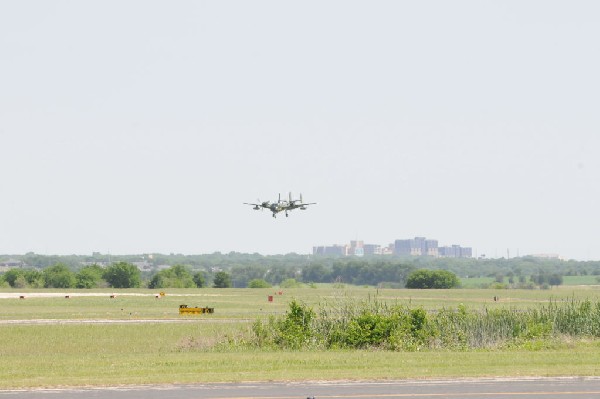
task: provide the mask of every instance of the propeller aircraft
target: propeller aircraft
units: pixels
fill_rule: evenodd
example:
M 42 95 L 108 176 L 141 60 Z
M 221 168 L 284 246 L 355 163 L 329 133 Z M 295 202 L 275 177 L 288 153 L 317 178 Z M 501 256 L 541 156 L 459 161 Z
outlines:
M 288 212 L 289 212 L 295 209 L 307 210 L 306 206 L 317 204 L 315 203 L 304 203 L 302 199 L 302 195 L 301 193 L 299 199 L 292 199 L 292 194 L 290 191 L 288 200 L 281 200 L 281 194 L 279 194 L 278 200 L 275 202 L 266 201 L 262 202 L 259 200 L 255 203 L 244 203 L 244 204 L 253 206 L 253 210 L 260 210 L 267 209 L 271 211 L 274 218 L 276 218 L 277 213 L 281 212 L 285 212 L 285 216 L 288 217 Z

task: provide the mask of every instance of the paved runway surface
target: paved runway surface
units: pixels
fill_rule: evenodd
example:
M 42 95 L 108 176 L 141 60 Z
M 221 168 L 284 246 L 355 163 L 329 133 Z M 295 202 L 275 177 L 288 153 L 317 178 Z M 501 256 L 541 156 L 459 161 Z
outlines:
M 436 399 L 451 398 L 486 399 L 520 398 L 529 399 L 600 399 L 600 378 L 583 378 L 576 378 L 486 379 L 440 380 L 373 382 L 315 382 L 293 383 L 256 383 L 138 386 L 80 389 L 0 390 L 0 398 L 23 399 L 51 398 L 72 399 L 76 398 L 117 399 L 276 399 L 317 399 L 350 398 L 370 399 L 393 398 L 432 398 Z

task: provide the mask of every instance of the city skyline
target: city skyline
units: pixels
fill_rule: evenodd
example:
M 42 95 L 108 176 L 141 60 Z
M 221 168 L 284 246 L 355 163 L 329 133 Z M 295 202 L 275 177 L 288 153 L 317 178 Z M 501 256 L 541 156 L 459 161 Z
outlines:
M 363 240 L 351 240 L 349 244 L 334 244 L 330 246 L 313 246 L 312 255 L 318 255 L 362 256 L 375 255 L 423 256 L 440 257 L 472 258 L 473 252 L 471 247 L 465 247 L 456 244 L 440 246 L 437 239 L 428 239 L 424 237 L 415 237 L 411 239 L 397 239 L 392 243 L 387 245 L 375 244 L 365 244 Z

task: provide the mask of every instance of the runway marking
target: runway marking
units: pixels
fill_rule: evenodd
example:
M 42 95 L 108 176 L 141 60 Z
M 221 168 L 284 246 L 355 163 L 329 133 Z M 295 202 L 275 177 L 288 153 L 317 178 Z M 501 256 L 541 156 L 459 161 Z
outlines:
M 430 397 L 458 397 L 481 396 L 524 396 L 528 395 L 533 396 L 546 396 L 553 395 L 557 396 L 572 395 L 600 395 L 600 391 L 581 391 L 541 392 L 533 391 L 531 392 L 490 392 L 468 393 L 423 393 L 383 394 L 359 394 L 329 395 L 315 395 L 315 399 L 328 398 L 409 398 L 413 397 L 417 398 Z M 293 396 L 271 396 L 229 397 L 211 398 L 214 399 L 298 399 L 298 395 Z

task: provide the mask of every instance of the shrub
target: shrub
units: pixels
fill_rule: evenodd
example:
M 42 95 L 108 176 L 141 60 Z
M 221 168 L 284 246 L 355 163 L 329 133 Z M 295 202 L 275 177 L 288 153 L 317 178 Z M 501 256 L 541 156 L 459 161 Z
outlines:
M 201 288 L 205 287 L 206 284 L 206 280 L 203 272 L 201 271 L 199 271 L 194 274 L 193 279 L 194 283 L 195 283 L 197 288 Z
M 314 335 L 312 326 L 312 322 L 315 315 L 314 311 L 306 305 L 293 300 L 289 305 L 289 309 L 283 318 L 278 318 L 270 317 L 266 325 L 259 321 L 255 322 L 252 329 L 256 342 L 261 346 L 274 346 L 287 349 L 297 349 L 310 347 Z
M 281 282 L 279 285 L 282 288 L 297 288 L 301 286 L 301 283 L 297 282 L 294 278 L 290 278 Z
M 103 277 L 111 287 L 118 288 L 138 288 L 141 284 L 141 273 L 135 265 L 125 262 L 118 262 L 106 268 Z
M 406 283 L 406 288 L 423 289 L 446 289 L 458 287 L 460 284 L 458 277 L 454 273 L 444 270 L 434 270 L 420 269 L 409 274 Z
M 16 288 L 23 288 L 17 286 L 17 280 L 21 277 L 22 277 L 22 281 L 25 282 L 24 275 L 24 271 L 21 269 L 13 268 L 4 273 L 3 278 L 11 287 Z
M 213 288 L 231 288 L 232 286 L 231 276 L 227 273 L 222 271 L 216 273 L 213 280 Z
M 193 288 L 198 286 L 188 268 L 182 265 L 174 265 L 174 266 L 156 273 L 151 280 L 149 284 L 149 288 Z
M 74 273 L 70 271 L 66 265 L 60 263 L 53 266 L 47 268 L 42 272 L 45 284 L 43 285 L 47 288 L 71 288 L 75 287 L 76 283 L 76 278 Z
M 102 277 L 104 270 L 100 266 L 96 265 L 91 265 L 83 268 L 77 273 L 76 278 L 76 288 L 94 288 L 99 286 L 103 280 Z
M 248 286 L 250 288 L 268 288 L 272 287 L 272 285 L 266 281 L 262 279 L 254 279 L 249 281 Z
M 460 304 L 457 309 L 444 308 L 432 313 L 420 307 L 396 306 L 390 307 L 375 300 L 356 303 L 352 302 L 339 303 L 334 306 L 321 306 L 317 312 L 295 301 L 291 301 L 289 311 L 282 317 L 271 316 L 267 322 L 256 321 L 252 329 L 253 336 L 247 341 L 256 346 L 289 349 L 323 348 L 327 349 L 342 348 L 399 350 L 442 349 L 491 349 L 508 346 L 536 350 L 553 344 L 560 336 L 583 337 L 600 337 L 600 302 L 593 303 L 589 301 L 551 302 L 547 305 L 525 310 L 509 309 L 485 309 L 481 311 L 470 310 Z

